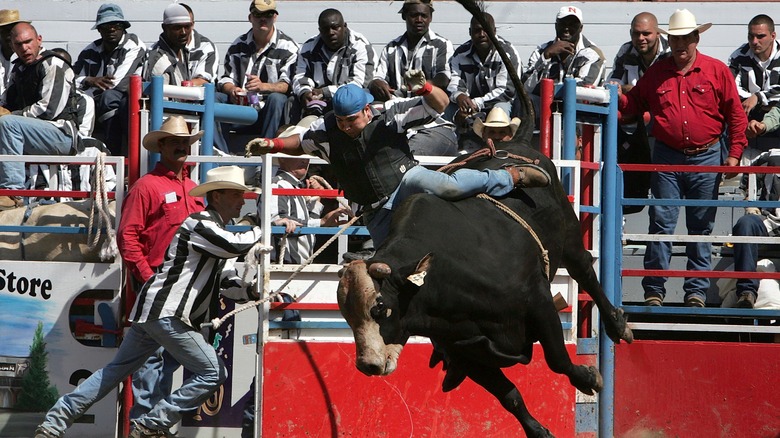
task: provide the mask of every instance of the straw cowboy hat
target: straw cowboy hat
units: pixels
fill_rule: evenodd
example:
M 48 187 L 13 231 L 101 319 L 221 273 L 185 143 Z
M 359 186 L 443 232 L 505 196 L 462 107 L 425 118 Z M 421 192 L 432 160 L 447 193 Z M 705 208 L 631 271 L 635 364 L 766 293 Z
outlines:
M 489 112 L 484 123 L 480 118 L 476 118 L 473 125 L 473 130 L 481 139 L 484 127 L 496 127 L 500 128 L 509 126 L 511 128 L 512 136 L 514 136 L 521 122 L 520 118 L 515 117 L 510 120 L 508 114 L 502 109 L 498 107 L 495 107 Z
M 202 137 L 205 132 L 202 130 L 195 134 L 191 134 L 187 124 L 182 116 L 171 116 L 162 124 L 159 130 L 150 132 L 145 135 L 142 144 L 148 151 L 159 153 L 159 146 L 158 142 L 163 139 L 170 137 L 181 137 L 188 138 L 190 146 Z
M 206 175 L 206 181 L 192 189 L 189 193 L 191 196 L 198 197 L 203 196 L 207 193 L 214 190 L 227 189 L 246 191 L 252 190 L 244 185 L 244 172 L 242 168 L 237 166 L 223 166 L 214 168 L 208 171 Z
M 18 10 L 10 9 L 2 9 L 0 12 L 0 27 L 18 23 L 31 23 L 31 21 L 23 20 L 20 19 L 19 12 Z
M 670 16 L 668 30 L 658 28 L 661 33 L 670 35 L 679 36 L 687 35 L 696 31 L 702 33 L 709 29 L 712 25 L 712 23 L 707 23 L 697 26 L 695 17 L 691 12 L 686 9 L 678 9 Z

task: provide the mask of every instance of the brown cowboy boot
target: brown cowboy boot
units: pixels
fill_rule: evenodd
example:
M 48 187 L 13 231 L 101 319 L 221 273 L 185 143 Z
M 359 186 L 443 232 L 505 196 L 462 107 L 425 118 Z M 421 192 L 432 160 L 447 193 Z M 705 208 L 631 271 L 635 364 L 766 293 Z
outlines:
M 23 204 L 21 197 L 11 196 L 0 196 L 0 211 L 11 210 L 22 206 Z
M 509 173 L 515 186 L 522 188 L 528 188 L 545 187 L 549 185 L 551 180 L 549 173 L 539 166 L 528 163 L 521 164 L 515 164 L 507 165 L 504 167 Z

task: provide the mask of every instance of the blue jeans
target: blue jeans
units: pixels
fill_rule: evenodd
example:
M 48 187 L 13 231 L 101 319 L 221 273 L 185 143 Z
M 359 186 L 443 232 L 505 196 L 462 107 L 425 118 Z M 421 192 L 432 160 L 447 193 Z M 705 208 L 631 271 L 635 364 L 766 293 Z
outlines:
M 442 125 L 418 130 L 408 141 L 409 147 L 414 155 L 427 156 L 456 156 L 458 152 L 458 146 L 457 137 L 453 127 L 448 125 Z
M 84 381 L 72 392 L 61 397 L 46 415 L 45 419 L 41 426 L 61 436 L 67 428 L 93 404 L 115 389 L 125 378 L 138 369 L 158 348 L 162 347 L 184 366 L 193 373 L 178 389 L 155 405 L 149 413 L 139 418 L 137 422 L 151 429 L 167 430 L 179 421 L 183 412 L 195 409 L 213 393 L 228 378 L 225 366 L 212 347 L 200 333 L 177 318 L 166 318 L 159 320 L 132 324 L 112 362 L 96 372 Z
M 178 361 L 162 348 L 158 348 L 147 360 L 142 367 L 133 373 L 132 380 L 133 397 L 134 403 L 130 411 L 130 419 L 135 420 L 151 411 L 156 404 L 170 394 L 172 390 L 173 373 L 181 366 Z
M 434 171 L 418 165 L 406 172 L 399 185 L 389 197 L 387 202 L 379 209 L 370 213 L 366 219 L 367 227 L 377 249 L 388 235 L 392 213 L 400 205 L 411 195 L 419 193 L 429 193 L 447 200 L 459 200 L 482 193 L 497 197 L 505 196 L 511 192 L 514 188 L 511 176 L 506 170 L 486 170 L 460 169 L 450 175 L 442 172 Z
M 734 257 L 735 271 L 751 272 L 755 272 L 758 260 L 758 244 L 754 243 L 734 243 Z M 763 221 L 765 216 L 752 214 L 748 214 L 740 218 L 734 226 L 731 233 L 735 236 L 760 236 L 767 237 L 768 233 Z M 743 293 L 751 292 L 756 295 L 759 285 L 759 279 L 737 279 L 737 287 L 736 292 L 738 297 Z
M 72 151 L 73 139 L 51 123 L 40 119 L 13 115 L 0 116 L 0 155 L 69 155 Z M 13 189 L 24 189 L 26 179 L 25 174 L 25 162 L 0 162 L 0 188 Z
M 685 199 L 699 199 L 712 200 L 717 199 L 721 175 L 717 173 L 683 172 L 657 172 L 651 175 L 651 191 L 653 198 L 674 200 Z M 718 166 L 722 163 L 721 150 L 723 146 L 721 141 L 698 155 L 688 156 L 656 140 L 652 160 L 653 164 Z M 680 206 L 649 206 L 649 234 L 674 234 L 679 214 Z M 717 207 L 711 206 L 704 207 L 686 206 L 686 227 L 689 235 L 710 235 L 713 228 Z M 672 246 L 671 242 L 649 242 L 647 247 L 644 259 L 644 269 L 669 270 Z M 686 243 L 687 270 L 711 270 L 711 243 Z M 683 286 L 685 297 L 694 296 L 705 299 L 710 282 L 708 278 L 685 278 Z M 645 277 L 642 282 L 646 298 L 650 294 L 665 296 L 666 291 L 664 287 L 667 277 Z

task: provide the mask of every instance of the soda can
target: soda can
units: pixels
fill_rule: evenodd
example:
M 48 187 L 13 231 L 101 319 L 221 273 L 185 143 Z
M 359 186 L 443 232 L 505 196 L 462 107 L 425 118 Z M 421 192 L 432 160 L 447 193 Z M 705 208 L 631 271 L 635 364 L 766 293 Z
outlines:
M 193 86 L 193 82 L 190 80 L 185 80 L 181 81 L 181 86 L 184 87 L 191 87 Z
M 238 105 L 247 106 L 248 104 L 247 95 L 246 91 L 240 91 L 236 93 L 238 100 Z

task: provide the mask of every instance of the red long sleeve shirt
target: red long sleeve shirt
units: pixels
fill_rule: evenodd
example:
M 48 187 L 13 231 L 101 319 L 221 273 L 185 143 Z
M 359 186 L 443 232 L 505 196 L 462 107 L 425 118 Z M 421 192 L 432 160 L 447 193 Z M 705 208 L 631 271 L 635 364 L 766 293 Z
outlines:
M 654 120 L 652 133 L 654 137 L 672 148 L 680 150 L 707 145 L 718 138 L 728 125 L 729 145 L 729 156 L 739 159 L 747 143 L 745 132 L 747 125 L 747 119 L 741 105 L 733 76 L 725 64 L 697 51 L 696 58 L 692 67 L 684 75 L 679 72 L 672 57 L 661 60 L 653 64 L 627 94 L 622 95 L 619 101 L 619 109 L 624 114 L 639 115 L 646 111 L 650 112 Z
M 189 191 L 197 185 L 188 176 L 188 170 L 184 168 L 183 179 L 179 180 L 175 173 L 159 162 L 153 170 L 136 181 L 130 189 L 122 207 L 122 213 L 117 238 L 118 247 L 124 262 L 137 280 L 144 282 L 154 274 L 154 268 L 162 264 L 165 253 L 177 229 L 190 214 L 204 210 L 205 206 L 202 198 L 189 196 Z

